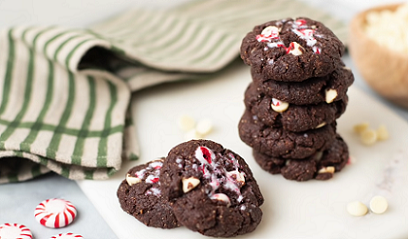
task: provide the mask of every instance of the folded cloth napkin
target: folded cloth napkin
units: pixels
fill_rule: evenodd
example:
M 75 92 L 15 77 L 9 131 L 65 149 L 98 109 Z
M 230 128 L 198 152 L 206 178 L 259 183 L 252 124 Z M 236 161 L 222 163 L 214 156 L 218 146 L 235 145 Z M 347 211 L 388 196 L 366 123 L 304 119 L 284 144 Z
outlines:
M 167 10 L 132 10 L 88 29 L 67 29 L 55 26 L 42 27 L 22 26 L 3 30 L 0 34 L 0 183 L 22 181 L 52 171 L 71 179 L 105 179 L 120 168 L 122 159 L 136 160 L 139 156 L 134 124 L 129 105 L 131 93 L 148 86 L 170 81 L 198 79 L 218 71 L 237 57 L 242 38 L 253 26 L 270 20 L 288 17 L 307 16 L 323 22 L 342 40 L 346 40 L 346 29 L 343 23 L 320 11 L 296 1 L 276 0 L 241 1 L 237 0 L 211 0 L 207 1 L 195 1 Z

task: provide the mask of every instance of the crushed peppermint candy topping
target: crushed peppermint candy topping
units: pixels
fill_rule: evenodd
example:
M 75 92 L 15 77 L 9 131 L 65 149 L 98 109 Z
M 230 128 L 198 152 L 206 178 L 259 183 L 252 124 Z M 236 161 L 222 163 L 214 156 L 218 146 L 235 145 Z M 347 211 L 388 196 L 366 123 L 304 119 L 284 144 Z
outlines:
M 159 159 L 157 160 L 151 161 L 145 168 L 138 171 L 134 173 L 133 177 L 142 180 L 146 183 L 152 184 L 156 184 L 160 185 L 159 179 L 160 177 L 160 170 L 162 167 L 163 163 L 163 159 Z M 150 187 L 145 193 L 147 195 L 152 195 L 159 196 L 161 193 L 159 189 L 154 187 Z
M 257 35 L 256 38 L 259 42 L 271 42 L 272 39 L 279 39 L 279 30 L 277 27 L 273 26 L 269 26 L 265 28 L 264 28 L 261 34 Z
M 275 106 L 280 106 L 281 105 L 281 101 L 275 98 L 272 98 L 272 104 Z
M 217 155 L 221 160 L 225 160 L 225 163 L 232 166 L 233 170 L 227 171 L 226 167 L 219 163 L 217 159 L 215 162 L 216 156 L 213 151 L 206 147 L 201 146 L 196 149 L 195 153 L 195 157 L 200 161 L 201 165 L 196 168 L 203 172 L 203 177 L 208 180 L 211 190 L 207 192 L 209 197 L 212 199 L 221 201 L 225 202 L 228 206 L 231 204 L 230 199 L 227 195 L 220 193 L 215 192 L 221 187 L 229 191 L 234 192 L 238 196 L 237 199 L 240 203 L 243 199 L 240 189 L 245 183 L 245 173 L 240 171 L 241 167 L 237 160 L 231 152 L 227 156 Z
M 307 46 L 311 47 L 315 54 L 321 54 L 321 48 L 316 46 L 317 41 L 315 37 L 321 38 L 322 36 L 316 33 L 316 25 L 308 26 L 305 19 L 299 19 L 291 23 L 291 31 L 295 33 L 300 38 L 306 41 Z M 257 35 L 256 38 L 258 42 L 267 42 L 267 47 L 272 48 L 280 47 L 285 48 L 286 54 L 290 54 L 294 47 L 293 43 L 290 43 L 289 47 L 285 46 L 279 35 L 279 29 L 274 26 L 269 26 L 264 28 L 261 34 Z
M 147 167 L 136 172 L 134 174 L 135 177 L 145 181 L 147 183 L 156 183 L 159 181 L 160 171 L 161 168 L 163 164 L 163 162 L 160 158 L 160 160 L 155 160 L 149 163 Z M 148 175 L 145 179 L 146 173 L 146 172 L 150 172 L 153 174 Z

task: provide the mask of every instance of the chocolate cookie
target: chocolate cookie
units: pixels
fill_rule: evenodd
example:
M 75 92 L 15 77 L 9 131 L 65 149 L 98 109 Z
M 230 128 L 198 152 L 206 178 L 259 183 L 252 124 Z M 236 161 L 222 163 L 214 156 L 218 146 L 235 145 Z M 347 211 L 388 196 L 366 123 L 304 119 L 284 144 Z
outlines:
M 249 167 L 240 156 L 216 143 L 208 140 L 193 140 L 181 144 L 173 148 L 168 155 L 161 171 L 162 175 L 160 181 L 162 185 L 164 197 L 170 201 L 175 215 L 180 223 L 192 230 L 208 236 L 221 237 L 230 237 L 247 233 L 253 231 L 261 221 L 262 212 L 259 207 L 263 202 L 263 197 Z
M 344 46 L 331 30 L 325 27 L 322 23 L 304 17 L 295 19 L 286 19 L 268 22 L 254 27 L 253 31 L 249 32 L 243 40 L 241 47 L 241 57 L 245 63 L 251 66 L 255 72 L 261 75 L 266 79 L 272 79 L 278 81 L 300 82 L 312 77 L 322 77 L 332 72 L 341 62 L 341 57 L 344 51 Z
M 247 109 L 239 122 L 239 133 L 241 140 L 251 147 L 260 152 L 269 156 L 290 159 L 300 159 L 309 157 L 319 151 L 322 151 L 329 148 L 334 140 L 335 139 L 336 131 L 335 123 L 317 129 L 300 132 L 291 132 L 283 130 L 283 128 L 275 128 L 264 124 L 259 120 L 257 116 L 252 115 Z
M 319 152 L 305 159 L 298 160 L 294 160 L 270 157 L 257 151 L 253 150 L 253 156 L 262 169 L 272 174 L 277 174 L 281 173 L 286 179 L 300 181 L 306 181 L 311 179 L 326 180 L 333 177 L 333 173 L 341 171 L 348 162 L 349 154 L 347 145 L 343 140 L 340 135 L 337 135 L 335 140 L 332 145 L 328 150 L 323 151 L 323 153 Z
M 342 66 L 331 73 L 322 77 L 311 78 L 306 81 L 300 82 L 283 82 L 271 80 L 265 80 L 260 74 L 256 73 L 251 69 L 253 81 L 256 85 L 258 91 L 272 97 L 292 104 L 301 105 L 315 104 L 323 102 L 334 102 L 343 99 L 346 95 L 348 88 L 354 81 L 354 76 L 350 69 Z
M 283 104 L 282 102 L 257 91 L 255 86 L 252 82 L 248 87 L 245 93 L 245 97 L 244 101 L 247 109 L 254 115 L 256 115 L 261 122 L 272 127 L 281 127 L 285 130 L 295 132 L 299 132 L 322 127 L 327 124 L 330 124 L 336 120 L 346 109 L 348 98 L 347 96 L 342 100 L 329 104 L 325 103 L 325 102 L 314 105 L 310 105 L 300 106 L 292 104 L 287 104 L 282 107 L 278 107 Z
M 164 158 L 156 160 L 137 166 L 129 170 L 125 180 L 123 180 L 118 189 L 117 194 L 122 209 L 140 221 L 148 226 L 164 228 L 174 228 L 180 225 L 177 220 L 168 201 L 163 199 L 161 195 L 161 189 L 159 180 L 160 174 L 160 170 L 164 162 Z

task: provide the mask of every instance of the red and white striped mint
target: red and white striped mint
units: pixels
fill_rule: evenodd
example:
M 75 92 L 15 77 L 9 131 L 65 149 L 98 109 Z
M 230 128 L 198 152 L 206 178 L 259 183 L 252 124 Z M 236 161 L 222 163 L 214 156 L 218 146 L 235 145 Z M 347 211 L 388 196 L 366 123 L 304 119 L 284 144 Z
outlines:
M 50 238 L 51 239 L 83 239 L 83 237 L 81 235 L 72 233 L 60 233 L 62 234 L 55 235 Z
M 72 205 L 69 201 L 62 199 L 52 198 L 54 199 L 48 199 L 40 203 L 36 208 L 34 214 L 37 221 L 44 226 L 51 228 L 59 228 L 64 227 L 70 224 L 75 218 L 77 214 L 77 211 L 74 205 Z
M 33 237 L 31 231 L 25 226 L 20 224 L 14 223 L 6 223 L 1 225 L 0 226 L 0 239 L 32 239 Z

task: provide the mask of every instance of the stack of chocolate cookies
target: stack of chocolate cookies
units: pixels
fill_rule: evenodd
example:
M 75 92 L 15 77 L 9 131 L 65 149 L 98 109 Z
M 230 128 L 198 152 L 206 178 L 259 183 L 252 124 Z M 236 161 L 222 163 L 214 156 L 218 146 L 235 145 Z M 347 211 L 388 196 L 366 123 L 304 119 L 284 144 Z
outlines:
M 345 47 L 332 31 L 319 22 L 304 17 L 302 18 L 271 21 L 255 27 L 243 40 L 241 47 L 241 57 L 245 63 L 251 66 L 252 81 L 245 92 L 245 103 L 246 109 L 239 124 L 239 133 L 242 140 L 253 148 L 253 155 L 258 164 L 265 170 L 273 174 L 282 174 L 286 179 L 301 181 L 312 179 L 326 180 L 332 178 L 333 174 L 341 170 L 346 164 L 349 158 L 348 147 L 336 130 L 336 119 L 344 113 L 348 102 L 347 90 L 354 80 L 353 74 L 344 64 L 341 59 Z

